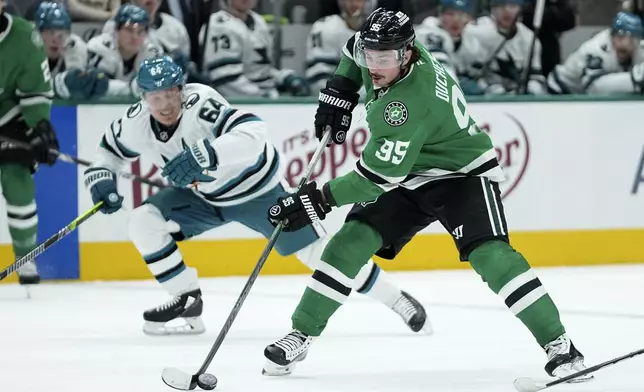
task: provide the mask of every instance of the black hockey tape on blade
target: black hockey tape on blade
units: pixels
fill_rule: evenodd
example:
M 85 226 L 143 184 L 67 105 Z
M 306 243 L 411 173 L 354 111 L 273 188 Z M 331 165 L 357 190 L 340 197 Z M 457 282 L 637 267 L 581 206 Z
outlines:
M 175 368 L 167 368 L 163 370 L 162 377 L 163 382 L 170 387 L 175 389 L 180 390 L 186 391 L 195 389 L 197 385 L 197 381 L 193 380 L 193 376 L 179 369 Z
M 213 375 L 208 373 L 203 373 L 205 374 L 200 374 L 197 379 L 197 384 L 201 389 L 208 390 L 212 390 L 216 387 L 218 382 L 217 377 Z

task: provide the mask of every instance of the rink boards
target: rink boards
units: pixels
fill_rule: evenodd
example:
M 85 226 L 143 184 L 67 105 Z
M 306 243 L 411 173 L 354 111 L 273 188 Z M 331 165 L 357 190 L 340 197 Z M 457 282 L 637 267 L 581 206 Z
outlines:
M 640 124 L 644 101 L 577 102 L 490 102 L 469 104 L 470 113 L 492 138 L 507 179 L 502 185 L 503 198 L 512 244 L 536 266 L 604 264 L 644 262 L 644 133 Z M 133 246 L 128 241 L 128 211 L 137 206 L 155 190 L 125 180 L 119 180 L 119 191 L 126 198 L 124 210 L 110 216 L 96 215 L 39 259 L 43 276 L 53 279 L 79 279 L 87 280 L 148 278 L 150 273 Z M 181 245 L 187 263 L 198 268 L 200 276 L 245 275 L 253 268 L 266 241 L 253 232 L 236 223 L 205 233 L 198 238 Z M 312 136 L 312 123 L 316 105 L 308 103 L 240 104 L 241 109 L 253 111 L 270 125 L 272 140 L 283 155 L 282 170 L 292 184 L 297 183 L 317 142 Z M 41 226 L 39 232 L 41 241 L 92 206 L 91 200 L 82 183 L 82 170 L 60 162 L 53 168 L 43 168 L 38 175 L 38 202 Z M 111 121 L 125 113 L 128 105 L 80 105 L 54 108 L 52 116 L 60 138 L 63 151 L 91 160 L 102 134 Z M 467 267 L 458 260 L 451 236 L 437 223 L 415 238 L 394 261 L 380 261 L 384 268 L 395 270 L 451 269 Z M 352 170 L 368 137 L 363 106 L 354 111 L 354 122 L 346 144 L 327 149 L 314 175 L 318 184 Z M 265 267 L 265 272 L 278 274 L 307 272 L 295 259 L 273 255 Z M 138 175 L 157 178 L 159 171 L 149 162 L 142 160 L 128 168 Z M 9 234 L 3 224 L 0 236 L 0 258 L 10 260 Z M 331 214 L 325 223 L 330 232 L 341 226 L 347 207 Z

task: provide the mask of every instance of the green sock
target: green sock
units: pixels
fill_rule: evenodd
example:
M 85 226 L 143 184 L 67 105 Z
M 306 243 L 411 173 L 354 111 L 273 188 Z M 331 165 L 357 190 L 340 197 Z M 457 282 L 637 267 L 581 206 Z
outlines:
M 292 317 L 293 328 L 312 336 L 319 336 L 327 325 L 328 321 L 338 308 L 343 304 L 350 294 L 353 280 L 363 266 L 368 262 L 371 257 L 382 245 L 382 240 L 379 234 L 369 226 L 357 221 L 351 221 L 344 224 L 338 233 L 336 233 L 327 245 L 321 257 L 322 261 L 312 276 L 306 289 Z
M 470 253 L 469 258 L 472 267 L 488 285 L 493 292 L 499 295 L 510 309 L 530 331 L 540 345 L 543 346 L 565 333 L 565 329 L 561 322 L 558 309 L 524 257 L 505 242 L 496 240 L 487 242 L 479 246 Z

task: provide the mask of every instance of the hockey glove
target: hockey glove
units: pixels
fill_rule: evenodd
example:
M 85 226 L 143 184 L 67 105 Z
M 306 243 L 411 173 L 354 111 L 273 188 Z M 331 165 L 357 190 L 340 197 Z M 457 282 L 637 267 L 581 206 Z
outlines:
M 98 99 L 104 97 L 107 93 L 109 86 L 109 77 L 103 72 L 96 70 L 92 70 L 91 72 L 95 73 L 94 82 L 91 89 L 89 99 Z
M 175 186 L 185 187 L 196 182 L 211 182 L 216 180 L 212 177 L 201 173 L 205 170 L 215 170 L 217 166 L 217 157 L 214 150 L 207 139 L 202 139 L 197 142 L 166 163 L 161 175 L 168 178 Z
M 87 169 L 84 173 L 85 177 L 84 184 L 90 191 L 93 203 L 96 204 L 101 201 L 103 201 L 100 211 L 106 214 L 111 214 L 117 211 L 122 207 L 123 197 L 118 194 L 115 174 L 109 170 L 104 168 L 97 167 Z
M 341 92 L 327 82 L 326 87 L 322 89 L 319 94 L 319 105 L 316 112 L 314 125 L 317 139 L 321 140 L 328 128 L 332 133 L 332 141 L 337 144 L 341 144 L 345 142 L 347 133 L 350 128 L 353 110 L 358 103 L 359 97 L 359 93 L 351 93 Z
M 304 185 L 297 193 L 278 198 L 277 204 L 273 205 L 268 211 L 269 221 L 276 227 L 280 221 L 285 220 L 285 224 L 284 231 L 289 232 L 297 231 L 305 227 L 310 225 L 314 222 L 324 220 L 326 216 L 331 210 L 331 206 L 326 200 L 323 192 L 317 189 L 316 181 Z
M 57 161 L 57 154 L 50 154 L 50 149 L 59 150 L 59 143 L 56 136 L 55 131 L 51 123 L 48 120 L 44 119 L 38 122 L 34 128 L 27 131 L 27 136 L 28 136 L 37 162 L 46 164 L 51 166 Z
M 64 77 L 64 84 L 68 91 L 68 94 L 71 99 L 78 99 L 85 100 L 91 98 L 92 91 L 96 82 L 97 73 L 90 70 L 74 69 L 67 71 Z

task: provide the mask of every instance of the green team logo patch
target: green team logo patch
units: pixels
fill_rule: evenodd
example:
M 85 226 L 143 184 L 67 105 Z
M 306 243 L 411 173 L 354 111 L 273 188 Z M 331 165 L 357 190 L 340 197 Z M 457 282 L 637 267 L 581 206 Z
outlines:
M 408 112 L 406 106 L 402 102 L 398 101 L 393 101 L 386 106 L 384 110 L 384 118 L 387 123 L 392 126 L 399 126 L 403 124 L 407 121 L 408 117 Z

